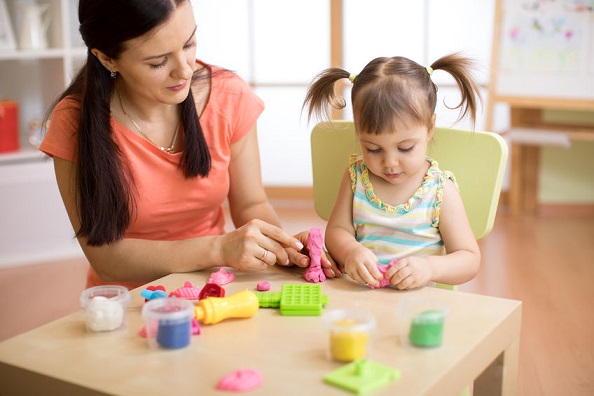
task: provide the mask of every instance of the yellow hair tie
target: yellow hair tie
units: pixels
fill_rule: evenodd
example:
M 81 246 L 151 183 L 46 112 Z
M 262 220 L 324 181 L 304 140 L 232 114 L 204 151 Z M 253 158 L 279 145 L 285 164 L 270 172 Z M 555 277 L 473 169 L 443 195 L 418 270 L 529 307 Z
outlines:
M 425 67 L 425 68 L 428 74 L 431 75 L 432 75 L 433 71 L 432 67 L 428 66 Z
M 350 83 L 354 83 L 355 80 L 357 76 L 356 74 L 349 74 L 351 75 L 347 78 L 352 82 Z

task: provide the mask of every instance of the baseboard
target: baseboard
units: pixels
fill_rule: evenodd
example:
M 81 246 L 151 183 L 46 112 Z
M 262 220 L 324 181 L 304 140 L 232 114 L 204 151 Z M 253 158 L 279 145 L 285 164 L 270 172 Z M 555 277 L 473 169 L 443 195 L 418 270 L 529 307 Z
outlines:
M 594 218 L 594 204 L 539 204 L 537 212 L 538 216 L 549 217 L 573 217 Z
M 537 206 L 536 213 L 532 212 L 533 215 L 548 217 L 561 217 L 565 216 L 570 217 L 582 217 L 589 218 L 594 217 L 594 203 L 574 204 L 552 203 L 539 203 Z M 504 212 L 509 206 L 509 196 L 507 191 L 503 191 L 500 196 L 499 205 L 500 208 L 504 208 Z
M 267 195 L 270 200 L 309 200 L 313 202 L 313 187 L 303 186 L 266 186 L 265 189 Z
M 41 263 L 52 262 L 75 259 L 81 259 L 85 258 L 84 254 L 77 242 L 76 245 L 56 248 L 33 250 L 25 252 L 18 252 L 7 254 L 2 254 L 0 257 L 0 269 L 6 269 L 39 264 Z

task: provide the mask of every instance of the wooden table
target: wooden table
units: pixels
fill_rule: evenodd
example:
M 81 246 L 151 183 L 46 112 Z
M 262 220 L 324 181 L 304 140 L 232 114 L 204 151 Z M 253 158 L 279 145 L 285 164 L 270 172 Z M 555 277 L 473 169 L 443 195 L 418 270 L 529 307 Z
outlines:
M 4 396 L 16 394 L 72 395 L 77 394 L 158 395 L 191 395 L 228 394 L 215 389 L 218 379 L 239 368 L 257 369 L 263 374 L 264 384 L 247 395 L 344 395 L 349 393 L 324 383 L 322 377 L 343 364 L 327 360 L 328 339 L 321 316 L 294 317 L 280 315 L 278 309 L 262 308 L 250 319 L 228 319 L 217 324 L 201 326 L 201 334 L 193 336 L 189 347 L 175 350 L 148 349 L 146 340 L 137 334 L 143 325 L 140 312 L 144 302 L 139 289 L 133 290 L 126 329 L 100 334 L 87 333 L 81 311 L 0 343 L 0 393 Z M 522 302 L 479 295 L 448 291 L 429 287 L 405 292 L 389 289 L 371 290 L 352 283 L 347 277 L 336 280 L 328 280 L 322 284 L 322 292 L 330 297 L 325 310 L 349 307 L 372 311 L 378 321 L 369 360 L 398 368 L 401 374 L 400 378 L 375 391 L 372 395 L 457 395 L 474 380 L 475 394 L 516 394 Z M 413 296 L 435 297 L 446 303 L 450 311 L 446 321 L 443 346 L 431 349 L 414 348 L 400 343 L 400 327 L 396 309 L 398 302 Z M 273 269 L 267 272 L 235 272 L 236 280 L 225 286 L 227 296 L 245 289 L 254 290 L 258 282 L 268 280 L 271 284 L 271 291 L 280 291 L 283 283 L 304 283 L 300 272 Z M 188 280 L 197 286 L 203 286 L 210 273 L 174 274 L 152 283 L 172 291 Z

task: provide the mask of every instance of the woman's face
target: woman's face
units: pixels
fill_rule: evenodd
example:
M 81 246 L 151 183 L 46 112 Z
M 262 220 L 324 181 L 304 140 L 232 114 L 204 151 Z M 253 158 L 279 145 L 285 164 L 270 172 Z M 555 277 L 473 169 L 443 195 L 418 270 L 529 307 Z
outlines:
M 118 88 L 126 93 L 127 98 L 134 98 L 135 102 L 174 104 L 180 103 L 188 96 L 191 78 L 196 67 L 196 40 L 195 35 L 196 25 L 190 1 L 184 1 L 179 5 L 166 22 L 143 36 L 125 42 L 125 48 L 118 60 L 113 60 L 114 66 L 118 73 Z

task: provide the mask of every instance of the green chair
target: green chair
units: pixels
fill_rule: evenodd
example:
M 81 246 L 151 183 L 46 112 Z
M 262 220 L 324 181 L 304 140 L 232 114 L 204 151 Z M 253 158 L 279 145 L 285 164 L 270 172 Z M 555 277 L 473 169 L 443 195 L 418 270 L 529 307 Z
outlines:
M 492 229 L 497 209 L 508 153 L 507 143 L 497 134 L 488 132 L 470 131 L 449 128 L 435 127 L 434 140 L 430 143 L 428 155 L 437 161 L 441 169 L 453 172 L 456 178 L 469 220 L 476 239 L 484 238 Z M 344 173 L 348 166 L 350 153 L 361 153 L 361 149 L 355 134 L 353 121 L 333 121 L 319 123 L 313 129 L 311 135 L 311 145 L 313 180 L 314 204 L 317 214 L 326 221 L 329 217 Z M 455 289 L 451 285 L 438 285 L 439 288 Z

